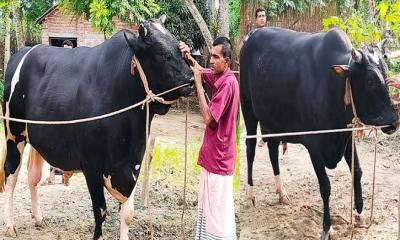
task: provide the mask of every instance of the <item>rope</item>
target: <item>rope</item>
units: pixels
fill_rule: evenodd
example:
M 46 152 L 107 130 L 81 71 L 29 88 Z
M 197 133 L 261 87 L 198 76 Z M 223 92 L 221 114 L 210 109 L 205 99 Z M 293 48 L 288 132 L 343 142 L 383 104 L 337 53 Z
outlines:
M 377 152 L 378 138 L 378 134 L 377 129 L 372 129 L 374 133 L 375 142 L 374 145 L 374 159 L 373 176 L 372 194 L 371 199 L 371 210 L 370 219 L 370 223 L 368 227 L 369 228 L 372 224 L 373 214 L 374 204 L 375 190 L 376 172 L 376 166 Z
M 121 109 L 116 111 L 101 115 L 93 117 L 84 118 L 72 120 L 49 121 L 37 120 L 31 120 L 15 118 L 10 117 L 0 116 L 0 119 L 8 120 L 10 121 L 28 124 L 54 125 L 64 125 L 82 123 L 87 122 L 104 119 L 113 116 L 126 112 L 139 106 L 144 106 L 148 102 L 152 102 L 157 101 L 164 104 L 170 104 L 171 101 L 167 101 L 162 99 L 158 97 L 186 86 L 188 86 L 192 83 L 186 83 L 154 95 L 148 96 L 143 100 L 137 103 Z
M 183 205 L 181 217 L 182 235 L 182 239 L 184 240 L 186 239 L 185 230 L 185 223 L 184 219 L 185 211 L 187 207 L 186 196 L 187 174 L 187 164 L 188 152 L 187 148 L 188 144 L 188 120 L 189 104 L 189 100 L 187 97 L 186 104 L 185 124 L 185 153 L 184 172 L 184 178 L 183 197 Z
M 267 134 L 249 135 L 241 137 L 241 139 L 247 139 L 262 138 L 269 137 L 267 138 L 278 137 L 293 136 L 306 135 L 310 135 L 325 134 L 329 133 L 348 132 L 362 130 L 372 129 L 374 128 L 379 129 L 387 127 L 389 127 L 389 125 L 379 126 L 369 126 L 365 125 L 362 127 L 345 128 L 335 129 L 321 130 L 311 131 L 293 132 L 279 133 Z

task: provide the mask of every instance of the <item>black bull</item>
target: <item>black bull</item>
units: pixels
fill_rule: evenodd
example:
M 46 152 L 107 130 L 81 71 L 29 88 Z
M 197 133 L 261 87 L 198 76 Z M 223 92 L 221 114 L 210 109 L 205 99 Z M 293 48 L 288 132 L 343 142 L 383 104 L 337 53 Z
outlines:
M 344 101 L 346 77 L 350 81 L 356 109 L 359 117 L 365 124 L 391 126 L 382 130 L 386 133 L 392 133 L 398 128 L 398 118 L 390 101 L 385 83 L 387 68 L 379 54 L 371 46 L 359 51 L 352 49 L 350 41 L 342 31 L 335 29 L 325 33 L 307 34 L 276 28 L 264 28 L 255 32 L 243 46 L 240 59 L 240 91 L 243 114 L 248 135 L 255 135 L 259 122 L 263 133 L 276 133 L 345 128 L 351 122 L 353 115 L 351 105 Z M 324 167 L 334 168 L 344 155 L 347 164 L 351 165 L 351 132 L 344 133 L 270 138 L 268 144 L 270 158 L 276 178 L 277 190 L 281 198 L 285 198 L 279 177 L 278 150 L 279 141 L 286 141 L 292 143 L 301 143 L 308 149 L 320 186 L 320 191 L 323 201 L 324 209 L 323 226 L 323 238 L 328 238 L 331 225 L 329 210 L 330 183 Z M 356 152 L 355 159 L 355 207 L 358 213 L 362 213 L 363 205 L 361 185 L 360 181 L 362 173 Z M 248 176 L 248 184 L 253 187 L 252 172 L 255 151 L 256 139 L 246 139 L 246 145 Z
M 192 73 L 182 57 L 176 39 L 163 26 L 165 17 L 140 24 L 139 37 L 126 30 L 120 31 L 107 41 L 93 48 L 82 47 L 69 49 L 40 45 L 35 48 L 25 48 L 12 56 L 6 72 L 3 111 L 6 116 L 25 119 L 52 121 L 86 118 L 105 114 L 135 104 L 145 98 L 145 92 L 138 73 L 131 75 L 131 60 L 134 53 L 138 58 L 148 79 L 150 89 L 156 94 L 191 81 Z M 133 209 L 133 194 L 145 149 L 145 128 L 146 114 L 140 107 L 116 116 L 92 122 L 69 125 L 32 125 L 5 121 L 7 152 L 3 167 L 5 171 L 6 183 L 5 189 L 7 194 L 12 194 L 20 166 L 23 147 L 27 141 L 53 166 L 66 170 L 82 170 L 87 182 L 92 201 L 96 225 L 93 239 L 102 237 L 102 224 L 105 218 L 106 206 L 103 185 L 121 204 L 121 230 L 121 239 L 127 239 L 127 231 L 122 225 L 129 224 Z M 156 102 L 150 104 L 150 122 L 155 114 L 166 114 L 170 107 Z M 188 86 L 162 96 L 167 100 L 176 99 L 180 96 L 188 95 L 191 91 Z M 14 228 L 12 215 L 6 202 L 6 231 Z M 18 65 L 26 54 L 21 70 L 16 72 Z M 35 219 L 41 221 L 35 215 L 38 210 L 32 210 Z M 129 204 L 128 208 L 124 210 L 125 204 Z M 36 177 L 33 184 L 38 182 Z

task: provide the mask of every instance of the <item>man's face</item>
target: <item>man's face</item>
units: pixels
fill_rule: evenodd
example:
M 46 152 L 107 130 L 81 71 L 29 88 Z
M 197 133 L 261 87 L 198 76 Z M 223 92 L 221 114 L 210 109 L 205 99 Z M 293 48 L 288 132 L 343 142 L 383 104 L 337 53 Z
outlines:
M 258 28 L 263 27 L 265 27 L 266 23 L 266 13 L 265 11 L 261 11 L 257 13 L 256 22 L 256 24 Z
M 222 51 L 223 45 L 218 45 L 212 47 L 210 63 L 210 67 L 214 75 L 215 74 L 220 74 L 224 72 L 227 68 L 229 64 L 229 58 L 225 58 L 222 53 Z

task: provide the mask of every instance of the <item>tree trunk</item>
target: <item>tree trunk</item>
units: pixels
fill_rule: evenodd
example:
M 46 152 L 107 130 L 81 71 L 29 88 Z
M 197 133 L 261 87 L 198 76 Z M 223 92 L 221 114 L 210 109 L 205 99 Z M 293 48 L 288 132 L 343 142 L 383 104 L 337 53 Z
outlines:
M 209 52 L 211 52 L 212 45 L 213 39 L 209 29 L 205 21 L 192 0 L 185 0 L 186 5 L 193 17 L 199 27 L 200 30 L 204 38 Z
M 220 3 L 219 10 L 219 35 L 222 36 L 230 38 L 229 37 L 229 0 L 219 0 L 219 5 Z
M 216 1 L 217 0 L 209 0 L 209 4 L 210 16 L 210 22 L 212 22 L 216 20 L 217 13 L 216 4 L 215 5 Z
M 5 13 L 5 23 L 6 29 L 5 34 L 5 38 L 4 43 L 5 41 L 4 54 L 4 76 L 6 71 L 8 62 L 10 57 L 10 22 L 10 18 L 8 10 L 6 10 Z
M 355 10 L 359 10 L 359 0 L 354 0 L 354 8 Z
M 13 13 L 14 19 L 16 26 L 16 31 L 17 46 L 17 50 L 22 49 L 24 46 L 25 48 L 25 40 L 24 33 L 22 28 L 21 13 L 21 8 L 16 6 L 14 7 L 13 8 Z

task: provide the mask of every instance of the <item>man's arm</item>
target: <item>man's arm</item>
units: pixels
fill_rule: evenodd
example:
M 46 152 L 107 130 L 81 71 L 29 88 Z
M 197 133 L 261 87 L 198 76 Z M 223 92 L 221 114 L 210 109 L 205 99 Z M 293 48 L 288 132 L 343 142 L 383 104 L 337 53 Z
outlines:
M 396 87 L 394 88 L 400 89 L 400 80 L 399 80 L 395 78 L 389 78 L 387 81 L 388 86 L 389 86 Z
M 201 82 L 202 74 L 201 69 L 196 66 L 192 67 L 191 67 L 193 71 L 195 80 L 195 86 L 197 95 L 199 102 L 200 112 L 203 119 L 203 122 L 208 126 L 212 123 L 213 119 L 213 118 L 210 112 L 209 107 L 206 100 L 203 87 Z
M 207 126 L 212 123 L 213 118 L 209 110 L 209 108 L 206 100 L 204 91 L 201 80 L 202 80 L 202 73 L 203 69 L 191 55 L 190 53 L 190 49 L 184 42 L 180 42 L 179 47 L 182 53 L 182 55 L 187 62 L 190 66 L 194 74 L 196 92 L 199 100 L 200 112 L 202 116 L 203 120 L 203 121 Z

